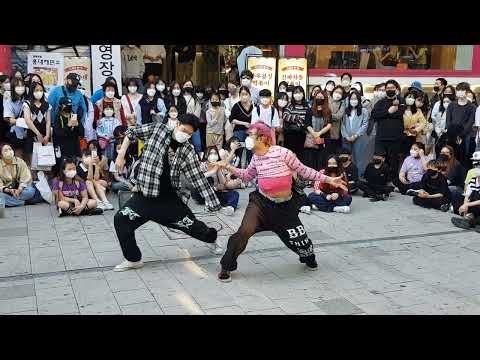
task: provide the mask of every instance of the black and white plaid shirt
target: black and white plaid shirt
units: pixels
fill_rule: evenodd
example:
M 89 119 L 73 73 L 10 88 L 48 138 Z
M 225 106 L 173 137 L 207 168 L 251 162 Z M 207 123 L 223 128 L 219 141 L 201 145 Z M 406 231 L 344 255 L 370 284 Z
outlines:
M 163 161 L 165 153 L 169 148 L 171 140 L 171 133 L 162 122 L 155 122 L 130 128 L 124 133 L 130 140 L 139 139 L 144 142 L 144 146 L 143 153 L 138 165 L 134 183 L 140 192 L 147 197 L 158 197 L 160 194 L 160 181 L 163 168 Z M 201 193 L 209 210 L 214 211 L 221 209 L 220 203 L 214 191 L 208 182 L 200 168 L 200 163 L 195 153 L 193 145 L 188 142 L 180 145 L 174 155 L 170 162 L 171 169 L 170 173 L 172 186 L 184 203 L 187 203 L 189 196 L 181 190 L 180 176 L 183 173 L 195 189 Z

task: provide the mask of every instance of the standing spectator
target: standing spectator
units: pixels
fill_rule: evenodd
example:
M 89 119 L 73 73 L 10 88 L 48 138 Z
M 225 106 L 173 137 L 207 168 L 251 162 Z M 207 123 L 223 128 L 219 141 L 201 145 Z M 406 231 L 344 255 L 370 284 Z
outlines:
M 206 115 L 207 121 L 206 138 L 206 142 L 207 148 L 215 146 L 220 150 L 223 146 L 223 139 L 225 123 L 226 119 L 224 109 L 220 105 L 220 98 L 218 94 L 212 94 L 210 101 L 210 107 L 207 111 Z
M 166 82 L 164 80 L 160 79 L 156 82 L 155 89 L 156 87 L 158 97 L 164 101 L 165 102 L 169 94 L 166 86 Z
M 170 92 L 169 96 L 165 99 L 165 104 L 166 108 L 168 108 L 173 105 L 177 107 L 179 114 L 179 116 L 184 114 L 187 113 L 187 105 L 184 96 L 182 96 L 181 86 L 179 82 L 175 81 L 173 81 L 170 86 Z
M 476 107 L 478 106 L 477 101 L 477 99 L 475 93 L 471 90 L 467 90 L 466 93 L 467 100 L 471 103 Z
M 110 83 L 114 85 L 116 89 L 114 93 L 119 94 L 118 89 L 118 85 L 116 79 L 112 76 L 110 76 L 105 79 L 104 84 L 100 85 L 102 86 L 94 92 L 91 98 L 92 103 L 94 104 L 99 100 L 105 97 L 104 89 L 104 85 L 108 83 Z
M 166 111 L 165 103 L 157 96 L 158 93 L 155 87 L 155 84 L 150 82 L 146 84 L 144 89 L 144 93 L 142 97 L 139 102 L 137 109 L 137 125 L 144 124 L 152 123 L 157 115 L 158 116 L 165 117 Z
M 185 100 L 186 104 L 186 113 L 195 115 L 198 118 L 200 118 L 202 109 L 200 103 L 196 97 L 194 87 L 192 81 L 188 81 L 184 83 L 183 90 L 184 95 L 183 96 Z M 202 147 L 201 134 L 198 128 L 194 133 L 192 137 L 192 142 L 197 153 L 200 153 L 203 149 Z
M 4 103 L 10 96 L 10 78 L 6 75 L 0 75 L 0 143 L 7 142 L 7 136 L 9 129 L 9 125 L 4 119 Z
M 25 128 L 16 125 L 16 119 L 23 118 L 23 107 L 25 99 L 25 84 L 23 80 L 19 79 L 14 79 L 13 84 L 13 90 L 10 98 L 3 102 L 4 109 L 3 118 L 10 126 L 10 130 L 8 136 L 15 151 L 15 156 L 17 157 L 24 158 L 24 155 L 28 153 L 27 140 L 27 136 Z
M 82 123 L 72 112 L 73 105 L 71 97 L 64 97 L 59 100 L 59 107 L 54 124 L 53 135 L 54 133 L 54 145 L 56 149 L 57 156 L 57 160 L 64 158 L 75 158 L 80 156 L 80 138 L 84 136 L 84 128 Z
M 329 140 L 331 147 L 330 151 L 335 154 L 341 147 L 342 141 L 341 132 L 342 122 L 345 115 L 345 110 L 346 104 L 344 100 L 346 96 L 346 92 L 342 86 L 338 85 L 334 89 L 332 93 L 331 100 L 329 104 L 332 116 L 331 127 L 329 135 L 331 136 Z
M 400 142 L 402 137 L 404 128 L 403 121 L 403 117 L 405 105 L 404 99 L 399 96 L 400 86 L 396 80 L 388 80 L 386 83 L 386 98 L 379 100 L 375 105 L 372 111 L 372 116 L 377 123 L 377 131 L 375 149 L 381 152 L 385 152 L 388 166 L 391 173 L 390 179 L 396 178 L 399 166 Z
M 105 96 L 99 100 L 95 104 L 95 109 L 94 122 L 97 124 L 103 113 L 103 109 L 108 106 L 114 108 L 114 117 L 120 120 L 123 126 L 127 125 L 127 123 L 123 108 L 122 107 L 122 103 L 120 99 L 116 85 L 112 83 L 107 83 L 103 85 L 103 88 Z
M 424 131 L 427 125 L 426 120 L 421 110 L 417 108 L 416 101 L 419 95 L 416 91 L 409 91 L 405 97 L 406 108 L 403 116 L 404 130 L 405 137 L 404 138 L 404 148 L 402 152 L 404 156 L 409 152 L 412 145 L 416 142 L 420 142 L 424 143 L 425 141 Z
M 135 78 L 130 78 L 127 83 L 127 87 L 128 93 L 121 97 L 121 104 L 126 121 L 128 126 L 135 126 L 139 121 L 138 117 L 142 115 L 135 112 L 139 103 L 142 98 L 142 94 L 138 93 L 139 85 L 139 80 Z
M 321 87 L 320 85 L 316 85 L 313 87 L 308 100 L 307 103 L 310 108 L 313 104 L 315 96 L 318 91 L 321 91 Z
M 441 210 L 445 212 L 449 210 L 451 197 L 451 194 L 448 187 L 446 179 L 439 171 L 438 161 L 432 160 L 427 163 L 428 170 L 423 176 L 421 182 L 420 191 L 417 192 L 413 199 L 413 204 L 426 208 L 432 208 Z
M 304 161 L 305 142 L 307 129 L 305 122 L 306 113 L 309 108 L 306 101 L 305 92 L 302 86 L 295 86 L 293 90 L 293 98 L 285 110 L 283 114 L 284 135 L 285 141 L 285 147 L 293 152 L 298 157 L 300 161 Z M 252 123 L 254 123 L 255 114 L 252 117 Z M 278 127 L 278 125 L 272 123 L 273 127 Z M 316 100 L 316 102 L 321 102 L 321 100 Z
M 0 196 L 4 198 L 5 207 L 10 207 L 23 206 L 35 196 L 35 189 L 32 185 L 32 179 L 30 171 L 26 163 L 22 159 L 15 156 L 12 148 L 9 144 L 5 144 L 0 147 Z
M 240 77 L 241 81 L 241 85 L 247 87 L 249 90 L 252 103 L 256 105 L 258 104 L 259 89 L 258 89 L 251 84 L 251 83 L 253 79 L 253 73 L 249 70 L 243 70 L 241 73 Z
M 119 119 L 114 116 L 114 108 L 110 105 L 106 105 L 103 111 L 103 117 L 98 121 L 96 130 L 97 134 L 98 141 L 108 160 L 113 160 L 114 150 L 113 135 L 114 129 L 118 126 L 122 125 Z
M 71 114 L 77 114 L 78 121 L 84 126 L 87 116 L 87 108 L 81 92 L 77 88 L 80 82 L 80 76 L 74 72 L 67 75 L 64 85 L 53 88 L 50 92 L 48 98 L 48 102 L 52 107 L 51 115 L 52 119 L 52 124 L 54 127 L 59 116 L 58 115 L 60 108 L 60 103 L 61 99 L 66 97 L 71 99 Z M 92 103 L 95 104 L 93 96 L 92 98 Z
M 346 97 L 346 95 L 350 90 L 352 79 L 352 75 L 349 73 L 344 73 L 340 75 L 341 86 L 343 87 L 345 95 Z
M 325 90 L 328 94 L 329 97 L 331 97 L 336 86 L 335 82 L 332 80 L 328 80 L 325 86 Z
M 431 100 L 430 104 L 432 108 L 441 98 L 448 83 L 446 79 L 444 78 L 437 78 L 434 85 L 433 90 L 434 90 L 434 94 L 431 99 Z
M 447 144 L 447 138 L 446 117 L 447 109 L 450 103 L 456 100 L 455 92 L 455 88 L 449 84 L 445 89 L 439 101 L 436 102 L 433 107 L 431 113 L 431 120 L 434 128 L 434 132 L 433 136 L 436 138 L 436 142 L 435 151 L 438 157 L 441 148 Z
M 240 101 L 233 106 L 229 119 L 230 122 L 233 126 L 233 136 L 237 138 L 240 142 L 244 142 L 247 137 L 247 130 L 251 123 L 252 118 L 252 114 L 254 107 L 252 103 L 250 95 L 250 91 L 248 87 L 242 86 L 239 91 Z M 242 147 L 242 151 L 246 151 L 247 163 L 249 163 L 252 156 L 252 151 Z M 242 157 L 242 154 L 239 154 L 240 158 Z
M 274 106 L 277 110 L 279 119 L 279 126 L 276 131 L 276 142 L 279 146 L 283 146 L 284 144 L 284 137 L 283 116 L 284 112 L 289 102 L 289 100 L 288 96 L 286 92 L 279 92 L 277 96 L 277 98 L 274 104 Z
M 162 65 L 163 61 L 166 57 L 166 51 L 164 45 L 142 45 L 141 48 L 143 51 L 143 57 L 145 68 L 143 79 L 145 84 L 147 81 L 147 77 L 150 75 L 161 76 L 162 72 Z
M 229 82 L 227 86 L 228 87 L 229 97 L 225 99 L 224 103 L 225 109 L 225 114 L 227 118 L 229 118 L 233 107 L 239 100 L 239 96 L 237 87 L 235 83 L 231 82 Z
M 343 139 L 343 147 L 351 151 L 353 156 L 353 161 L 358 168 L 359 176 L 362 177 L 367 164 L 364 161 L 364 154 L 366 149 L 367 139 L 366 132 L 368 125 L 369 114 L 367 109 L 360 105 L 361 95 L 356 89 L 352 89 L 346 99 L 346 108 L 344 117 L 342 121 L 341 132 Z
M 278 84 L 277 91 L 277 96 L 281 93 L 287 93 L 288 83 L 286 81 L 282 81 Z

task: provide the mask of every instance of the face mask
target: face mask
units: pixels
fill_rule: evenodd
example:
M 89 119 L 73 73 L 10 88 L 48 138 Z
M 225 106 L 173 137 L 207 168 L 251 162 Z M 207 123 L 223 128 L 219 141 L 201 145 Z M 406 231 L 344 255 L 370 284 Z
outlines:
M 250 97 L 249 95 L 242 95 L 241 97 L 241 101 L 244 102 L 245 102 L 249 101 Z
M 104 112 L 105 116 L 108 117 L 112 117 L 114 113 L 114 110 L 112 109 L 105 109 Z
M 173 89 L 172 91 L 172 95 L 177 97 L 178 96 L 180 95 L 181 91 L 180 89 Z
M 278 100 L 278 104 L 280 108 L 284 108 L 288 103 L 288 101 L 283 99 L 279 99 L 281 100 Z
M 68 106 L 64 106 L 62 110 L 63 112 L 67 113 L 71 113 L 72 109 L 72 106 L 70 105 L 66 105 Z
M 21 96 L 22 95 L 25 93 L 25 87 L 21 86 L 17 86 L 16 88 L 15 86 L 15 93 Z
M 386 97 L 386 91 L 382 90 L 384 91 L 378 91 L 378 97 L 381 99 Z
M 177 125 L 177 121 L 175 120 L 168 120 L 167 127 L 170 131 L 174 131 L 173 130 Z M 176 113 L 174 114 L 176 115 Z M 176 118 L 176 116 L 174 117 Z
M 211 104 L 213 107 L 217 107 L 220 106 L 220 102 L 214 101 L 216 102 L 211 102 Z
M 440 89 L 439 86 L 434 86 L 433 88 L 434 92 L 439 92 Z
M 435 176 L 437 173 L 437 171 L 432 169 L 428 169 L 426 172 L 427 175 L 431 177 Z
M 329 173 L 337 173 L 338 169 L 338 167 L 336 166 L 327 166 L 326 168 L 326 172 Z
M 128 91 L 132 94 L 136 93 L 138 88 L 135 86 L 129 86 L 128 89 Z
M 284 87 L 280 88 L 279 87 L 279 92 L 282 92 L 286 93 L 286 88 L 282 88 Z
M 448 107 L 450 103 L 450 101 L 445 101 L 444 100 L 443 105 L 445 109 L 448 108 Z
M 77 89 L 77 85 L 70 84 L 66 84 L 68 85 L 66 86 L 69 91 L 72 92 L 76 90 Z
M 35 93 L 34 91 L 34 95 L 33 93 L 35 99 L 37 100 L 41 100 L 43 97 L 43 93 L 44 95 L 43 91 L 36 91 Z
M 334 92 L 332 96 L 333 100 L 338 101 L 342 98 L 342 95 L 340 93 L 336 92 Z
M 382 163 L 382 159 L 376 158 L 374 160 L 373 158 L 373 163 L 377 165 L 381 164 Z
M 407 98 L 406 97 L 405 101 L 408 106 L 410 106 L 414 104 L 415 103 L 415 99 L 413 98 L 409 98 L 411 97 Z
M 260 98 L 260 100 L 261 104 L 266 106 L 267 105 L 270 103 L 270 99 L 271 98 L 264 97 Z
M 440 154 L 440 157 L 439 155 L 438 160 L 443 161 L 448 161 L 450 158 L 450 156 L 446 154 Z
M 410 150 L 410 155 L 415 158 L 419 156 L 419 155 L 418 151 L 414 150 Z
M 176 112 L 169 112 L 169 117 L 173 119 L 176 119 L 178 115 L 178 113 Z
M 184 132 L 177 130 L 174 134 L 175 140 L 180 143 L 184 143 L 189 140 L 191 136 L 187 134 Z
M 214 162 L 218 161 L 218 156 L 216 154 L 212 154 L 208 156 L 208 161 L 210 162 Z
M 115 92 L 113 91 L 109 91 L 105 93 L 106 97 L 110 99 L 114 99 L 113 98 L 115 94 Z
M 251 80 L 247 78 L 243 78 L 242 80 L 241 78 L 241 84 L 244 86 L 249 87 L 251 83 Z
M 334 85 L 330 84 L 326 86 L 326 90 L 329 91 L 333 91 Z
M 147 94 L 149 97 L 153 97 L 156 93 L 156 90 L 154 89 L 149 88 L 151 89 L 147 89 Z
M 455 96 L 452 94 L 445 94 L 446 98 L 448 98 L 451 102 L 455 101 Z
M 396 94 L 396 90 L 386 90 L 386 96 L 390 98 L 394 97 Z
M 157 84 L 156 87 L 157 90 L 161 92 L 163 92 L 165 89 L 165 85 L 161 84 Z
M 456 92 L 456 93 L 457 98 L 462 98 L 462 99 L 466 97 L 466 92 L 464 90 L 460 90 Z
M 75 177 L 76 175 L 76 171 L 74 170 L 67 170 L 69 171 L 64 171 L 65 176 L 68 178 L 70 178 L 70 179 Z
M 5 91 L 10 91 L 11 87 L 11 83 L 9 82 L 5 82 L 4 84 L 3 82 L 3 87 Z
M 319 98 L 315 99 L 316 106 L 317 105 L 323 105 L 325 101 L 326 100 L 322 98 Z
M 350 104 L 352 107 L 356 107 L 358 104 L 358 100 L 350 100 Z
M 198 99 L 202 99 L 203 97 L 203 93 L 196 93 L 196 95 Z
M 341 162 L 344 163 L 348 162 L 349 161 L 349 157 L 347 156 L 341 156 L 339 157 Z
M 5 150 L 3 153 L 3 158 L 6 160 L 12 160 L 14 156 L 14 151 L 12 150 Z
M 249 137 L 248 136 L 245 140 L 245 146 L 248 150 L 252 150 L 254 148 L 255 142 L 253 138 Z
M 293 96 L 296 101 L 301 101 L 303 98 L 303 94 L 301 93 L 295 93 Z
M 343 86 L 349 86 L 350 84 L 350 80 L 342 80 L 342 82 L 341 82 Z

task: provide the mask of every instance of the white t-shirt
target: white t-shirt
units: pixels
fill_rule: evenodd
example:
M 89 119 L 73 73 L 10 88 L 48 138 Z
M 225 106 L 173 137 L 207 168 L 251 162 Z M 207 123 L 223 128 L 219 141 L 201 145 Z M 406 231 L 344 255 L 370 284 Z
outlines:
M 265 123 L 267 125 L 274 128 L 279 127 L 280 125 L 277 109 L 272 106 L 266 109 L 261 105 L 259 106 L 260 110 L 260 117 L 258 114 L 257 108 L 255 107 L 253 108 L 252 113 L 252 117 L 251 124 L 261 121 Z M 273 120 L 272 117 L 272 111 L 274 111 Z
M 142 45 L 141 47 L 145 55 L 152 57 L 156 57 L 160 56 L 160 59 L 153 61 L 152 61 L 148 59 L 144 59 L 144 63 L 153 63 L 162 64 L 162 59 L 165 59 L 166 55 L 166 51 L 164 46 L 162 45 Z

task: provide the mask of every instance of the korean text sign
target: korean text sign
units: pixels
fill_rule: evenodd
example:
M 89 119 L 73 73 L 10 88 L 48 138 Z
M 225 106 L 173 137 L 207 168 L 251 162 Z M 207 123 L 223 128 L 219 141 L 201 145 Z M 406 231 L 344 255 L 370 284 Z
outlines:
M 27 69 L 28 73 L 34 73 L 40 75 L 47 92 L 51 91 L 52 88 L 59 85 L 63 85 L 64 81 L 64 55 L 59 53 L 39 52 L 29 52 L 27 56 Z
M 247 58 L 247 69 L 253 73 L 252 85 L 260 90 L 264 89 L 268 89 L 271 91 L 272 95 L 275 94 L 275 85 L 276 63 L 276 57 L 259 57 L 253 56 Z
M 307 86 L 308 75 L 307 70 L 307 58 L 280 58 L 278 64 L 278 75 L 277 82 L 286 81 L 290 85 L 298 86 L 298 85 L 303 87 L 306 92 Z
M 96 91 L 105 81 L 106 77 L 113 76 L 119 85 L 121 81 L 121 54 L 120 45 L 91 45 L 91 59 L 92 57 L 91 65 L 92 69 L 93 91 Z M 118 90 L 121 96 L 122 91 L 122 87 L 118 85 Z

